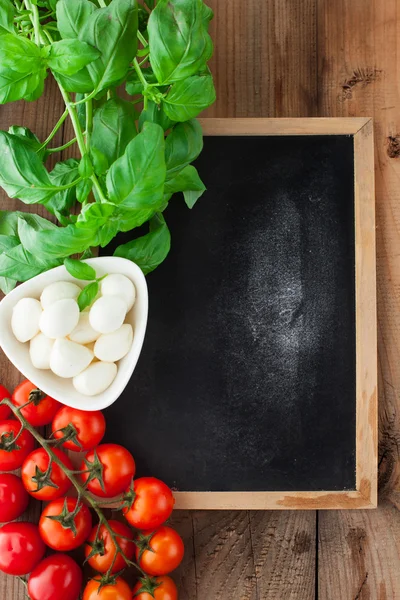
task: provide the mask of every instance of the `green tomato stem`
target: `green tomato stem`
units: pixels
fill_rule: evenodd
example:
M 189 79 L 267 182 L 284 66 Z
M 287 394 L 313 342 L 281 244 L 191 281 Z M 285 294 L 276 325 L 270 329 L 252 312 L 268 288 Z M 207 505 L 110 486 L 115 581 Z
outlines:
M 21 412 L 21 409 L 15 406 L 10 399 L 6 398 L 0 403 L 9 407 L 20 422 L 22 426 L 20 430 L 27 429 L 35 439 L 46 451 L 52 461 L 60 467 L 77 491 L 79 499 L 84 498 L 96 513 L 99 519 L 99 522 L 105 526 L 113 542 L 116 549 L 116 554 L 119 553 L 122 557 L 127 565 L 135 566 L 142 575 L 145 576 L 144 572 L 137 563 L 129 559 L 120 546 L 117 537 L 108 522 L 107 519 L 90 493 L 86 491 L 85 486 L 80 484 L 75 477 L 74 471 L 66 467 L 64 463 L 59 458 L 47 440 L 41 436 L 37 430 L 25 419 Z

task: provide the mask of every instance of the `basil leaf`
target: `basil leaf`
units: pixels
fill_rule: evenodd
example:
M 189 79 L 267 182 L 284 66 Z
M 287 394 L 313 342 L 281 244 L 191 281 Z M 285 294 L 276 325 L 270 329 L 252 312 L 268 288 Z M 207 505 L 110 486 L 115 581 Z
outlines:
M 64 261 L 64 265 L 70 275 L 77 279 L 82 280 L 92 281 L 96 279 L 97 275 L 95 269 L 88 264 L 75 259 L 67 258 Z
M 94 203 L 88 204 L 82 208 L 82 210 L 78 217 L 76 227 L 81 228 L 88 228 L 94 230 L 98 229 L 108 221 L 116 209 L 115 205 L 107 202 L 103 203 Z
M 33 73 L 39 71 L 43 65 L 43 60 L 41 56 L 40 50 L 35 43 L 28 39 L 7 33 L 0 36 L 1 69 L 11 69 L 18 73 Z
M 93 173 L 93 166 L 91 162 L 90 158 L 88 154 L 84 154 L 81 159 L 79 163 L 78 171 L 80 176 L 85 179 L 90 178 Z
M 93 184 L 91 180 L 89 179 L 83 179 L 76 187 L 76 196 L 77 200 L 81 203 L 85 202 L 89 195 L 92 189 Z
M 106 156 L 99 150 L 96 147 L 92 146 L 90 148 L 90 155 L 94 170 L 95 174 L 100 176 L 104 174 L 108 169 L 109 164 Z
M 167 170 L 167 179 L 174 177 L 176 173 L 196 159 L 202 151 L 203 145 L 202 129 L 198 121 L 193 119 L 184 123 L 178 123 L 167 137 L 165 143 L 165 155 Z
M 129 74 L 127 78 L 126 86 L 126 90 L 128 94 L 133 95 L 141 94 L 143 90 L 143 85 L 139 79 L 138 75 L 134 69 Z M 149 84 L 157 83 L 157 79 L 152 71 L 151 67 L 142 67 L 141 70 L 144 77 Z
M 87 22 L 92 13 L 96 11 L 96 6 L 88 0 L 59 0 L 56 5 L 57 27 L 63 39 L 74 39 L 79 37 L 79 34 Z
M 113 98 L 104 103 L 101 107 L 96 110 L 94 114 L 93 125 L 93 131 L 91 141 L 92 145 L 97 149 L 102 152 L 107 159 L 109 165 L 123 155 L 128 144 L 137 134 L 135 121 L 137 114 L 133 104 L 119 98 Z
M 161 126 L 165 131 L 169 129 L 174 125 L 174 121 L 171 120 L 165 113 L 162 106 L 158 105 L 154 102 L 148 100 L 147 109 L 143 109 L 139 119 L 139 127 L 140 131 L 143 127 L 143 124 L 148 121 L 155 123 Z
M 28 251 L 34 253 L 39 256 L 45 256 L 52 259 L 59 258 L 64 258 L 73 254 L 81 253 L 89 247 L 93 245 L 96 238 L 96 232 L 91 229 L 79 229 L 73 224 L 63 227 L 57 227 L 53 230 L 48 229 L 40 231 L 36 231 L 26 223 L 20 220 L 18 229 L 21 242 Z
M 81 31 L 92 13 L 96 12 L 96 6 L 88 0 L 59 0 L 56 7 L 57 21 L 57 26 L 62 38 L 67 39 L 77 39 Z M 67 91 L 72 92 L 87 93 L 93 91 L 93 84 L 86 66 L 72 76 L 68 76 L 58 73 L 54 73 L 55 78 L 64 86 Z
M 43 49 L 48 66 L 54 71 L 69 76 L 74 75 L 84 67 L 99 57 L 101 53 L 96 48 L 88 44 L 77 39 L 63 39 L 48 46 Z
M 166 194 L 171 194 L 179 192 L 183 192 L 185 201 L 189 208 L 193 208 L 194 205 L 204 192 L 206 188 L 199 176 L 196 168 L 189 164 L 172 179 L 166 182 L 164 190 Z
M 155 212 L 159 210 L 159 207 L 155 208 L 144 208 L 140 209 L 130 208 L 126 208 L 122 205 L 118 206 L 115 214 L 115 218 L 118 218 L 118 230 L 122 232 L 126 232 L 140 226 L 154 216 Z
M 82 311 L 91 304 L 97 295 L 99 290 L 99 285 L 97 281 L 95 281 L 84 287 L 78 296 L 77 300 L 79 307 L 80 311 Z
M 204 11 L 204 3 L 200 0 L 159 0 L 149 19 L 148 26 L 150 53 L 150 62 L 159 83 L 169 83 L 189 77 L 204 69 L 213 52 L 213 45 L 207 30 L 208 24 Z
M 41 143 L 37 137 L 29 128 L 21 126 L 10 126 L 7 132 L 17 137 L 22 141 L 29 145 L 30 147 L 36 151 L 40 147 Z
M 52 184 L 47 171 L 36 153 L 26 144 L 17 137 L 4 131 L 0 131 L 0 184 L 5 190 L 10 198 L 18 198 L 28 204 L 40 202 L 44 202 L 53 196 L 58 191 Z
M 171 238 L 169 230 L 162 214 L 159 213 L 150 220 L 150 229 L 149 233 L 123 245 L 118 246 L 114 252 L 114 256 L 126 258 L 137 264 L 142 270 L 145 275 L 154 270 L 158 265 L 162 263 L 168 254 L 170 249 Z
M 202 111 L 215 102 L 216 94 L 212 76 L 206 75 L 204 76 L 194 76 L 176 83 L 172 85 L 170 90 L 164 99 L 163 104 L 165 112 L 171 120 L 183 122 L 195 117 Z
M 76 199 L 76 189 L 75 187 L 57 192 L 54 196 L 44 203 L 45 206 L 49 212 L 56 216 L 59 221 L 63 224 L 66 224 L 70 213 L 70 210 L 75 203 Z M 56 164 L 54 168 L 49 174 L 50 179 L 53 185 L 58 186 L 63 186 L 71 183 L 79 177 L 78 169 L 79 161 L 75 159 L 71 158 Z
M 53 75 L 56 80 L 69 92 L 84 93 L 90 93 L 93 89 L 93 85 L 90 77 L 86 67 L 71 76 L 62 75 L 61 73 L 54 72 Z M 82 105 L 78 105 L 77 109 L 78 107 Z
M 0 277 L 0 290 L 6 295 L 16 287 L 17 281 L 12 279 L 8 277 Z
M 137 29 L 138 21 L 136 0 L 112 0 L 108 7 L 95 10 L 87 19 L 79 34 L 78 38 L 99 49 L 101 53 L 101 57 L 87 66 L 96 93 L 117 83 L 126 76 L 130 65 L 137 52 Z
M 156 210 L 162 201 L 164 184 L 166 173 L 164 154 L 164 133 L 161 127 L 155 124 L 146 122 L 142 131 L 127 146 L 124 155 L 112 164 L 107 174 L 106 183 L 110 200 L 116 204 L 123 204 L 124 208 L 145 209 L 152 208 Z
M 46 76 L 46 71 L 45 69 L 32 73 L 20 73 L 0 66 L 0 104 L 3 104 L 23 99 L 29 101 L 33 101 L 40 97 L 44 89 L 44 80 Z
M 50 221 L 33 213 L 28 213 L 17 211 L 0 211 L 0 234 L 4 236 L 15 237 L 18 239 L 18 226 L 19 220 L 25 220 L 30 226 L 36 230 L 47 229 L 57 229 L 56 225 Z
M 15 12 L 15 8 L 13 4 L 10 0 L 0 0 L 0 29 L 6 30 L 14 34 L 14 27 L 13 23 Z
M 8 251 L 0 254 L 0 275 L 18 281 L 25 281 L 47 270 L 59 265 L 60 261 L 56 259 L 46 259 L 40 258 L 38 254 L 30 253 L 24 248 L 22 243 Z
M 151 10 L 154 9 L 155 4 L 155 0 L 144 0 L 145 3 Z

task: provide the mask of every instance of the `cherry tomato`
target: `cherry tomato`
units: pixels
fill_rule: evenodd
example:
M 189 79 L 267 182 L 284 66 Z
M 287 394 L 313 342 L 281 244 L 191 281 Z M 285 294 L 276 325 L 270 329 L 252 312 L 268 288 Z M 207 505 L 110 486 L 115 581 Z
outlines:
M 0 421 L 6 419 L 10 416 L 11 412 L 11 410 L 8 406 L 4 405 L 0 405 Z M 11 399 L 11 396 L 9 392 L 4 386 L 0 384 L 0 402 L 4 399 L 6 398 Z
M 45 552 L 45 546 L 40 536 L 37 525 L 27 522 L 17 522 L 13 523 L 9 523 L 0 528 L 0 570 L 8 574 L 15 575 L 24 575 L 30 572 L 42 558 Z
M 115 546 L 108 531 L 103 524 L 98 531 L 98 526 L 94 526 L 85 546 L 85 556 L 90 566 L 95 570 L 101 573 L 106 573 L 112 563 L 115 553 Z M 114 520 L 109 520 L 108 523 L 116 535 L 118 543 L 128 559 L 132 559 L 135 551 L 135 544 L 124 538 L 132 539 L 133 535 L 130 529 L 122 523 Z M 118 572 L 127 566 L 125 561 L 122 556 L 118 554 L 112 569 L 112 573 Z M 99 551 L 88 559 L 89 555 L 96 550 Z M 97 534 L 98 542 L 94 542 Z
M 99 575 L 89 581 L 84 590 L 82 600 L 131 600 L 132 596 L 131 591 L 127 583 L 120 577 L 116 577 L 115 583 L 111 585 L 106 585 L 99 589 L 101 579 Z
M 105 432 L 105 419 L 103 415 L 100 411 L 84 411 L 65 406 L 57 412 L 52 423 L 52 430 L 54 438 L 59 439 L 67 434 L 73 435 L 75 429 L 76 440 L 72 438 L 62 444 L 65 449 L 79 452 L 91 450 L 99 444 L 104 436 Z M 77 440 L 79 444 L 74 442 Z
M 94 494 L 101 497 L 110 498 L 116 496 L 121 493 L 128 487 L 135 472 L 135 462 L 130 452 L 122 446 L 116 444 L 109 443 L 100 445 L 94 450 L 88 452 L 81 466 L 81 470 L 88 469 L 88 463 L 95 463 L 95 455 L 97 455 L 102 473 L 104 487 L 103 489 L 98 478 L 93 479 L 87 484 L 87 489 Z M 90 474 L 87 473 L 80 475 L 84 483 L 88 478 Z
M 79 503 L 77 512 L 76 513 L 77 502 L 77 498 L 68 497 L 66 498 L 60 498 L 52 501 L 43 509 L 39 522 L 39 531 L 43 540 L 49 547 L 59 551 L 69 551 L 74 549 L 81 545 L 85 542 L 91 531 L 92 525 L 92 519 L 90 511 L 86 505 Z M 58 520 L 47 518 L 57 516 Z
M 5 420 L 0 423 L 0 471 L 11 471 L 20 467 L 27 456 L 34 449 L 34 438 L 27 430 L 23 430 L 20 436 L 19 434 L 22 427 L 19 421 L 15 420 Z
M 13 404 L 18 408 L 31 400 L 31 404 L 22 409 L 21 413 L 31 425 L 36 427 L 46 425 L 50 423 L 55 415 L 61 404 L 40 390 L 29 380 L 25 380 L 15 388 L 11 399 Z
M 184 553 L 184 545 L 182 539 L 176 531 L 169 527 L 162 525 L 159 529 L 153 532 L 144 532 L 139 535 L 138 544 L 136 548 L 136 558 L 140 567 L 148 574 L 153 576 L 166 575 L 178 567 L 182 560 Z M 141 548 L 145 549 L 141 553 Z
M 29 501 L 29 496 L 24 488 L 20 477 L 10 473 L 0 474 L 0 522 L 7 522 L 12 521 L 20 516 L 27 508 Z
M 46 501 L 55 499 L 65 495 L 72 484 L 61 468 L 53 461 L 49 472 L 47 473 L 50 461 L 50 457 L 44 448 L 38 448 L 29 454 L 23 463 L 21 472 L 23 484 L 26 490 L 35 498 Z M 53 451 L 68 469 L 73 469 L 73 465 L 67 455 L 55 447 Z M 46 481 L 50 481 L 53 485 L 46 485 Z
M 177 588 L 173 580 L 167 576 L 163 576 L 161 577 L 157 577 L 146 581 L 145 579 L 137 583 L 133 589 L 133 600 L 178 600 L 178 593 Z
M 122 512 L 130 524 L 137 529 L 150 530 L 156 529 L 166 521 L 171 515 L 175 501 L 172 492 L 168 486 L 158 479 L 151 477 L 139 478 L 132 482 L 131 487 L 126 492 L 127 498 L 132 497 L 133 501 L 130 507 L 125 507 Z
M 33 600 L 79 600 L 83 577 L 81 569 L 73 559 L 67 555 L 61 553 L 57 553 L 46 558 L 37 565 L 29 577 L 28 586 L 29 597 Z

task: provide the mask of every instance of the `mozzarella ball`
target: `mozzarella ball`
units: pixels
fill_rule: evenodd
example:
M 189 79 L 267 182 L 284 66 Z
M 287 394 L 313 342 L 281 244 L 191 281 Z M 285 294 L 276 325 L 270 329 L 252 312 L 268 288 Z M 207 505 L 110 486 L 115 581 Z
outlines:
M 61 281 L 52 283 L 44 288 L 40 298 L 42 306 L 45 309 L 55 302 L 59 300 L 66 299 L 76 299 L 81 291 L 81 288 L 77 285 L 71 282 Z
M 65 378 L 74 377 L 83 371 L 91 362 L 93 358 L 93 353 L 86 347 L 66 339 L 55 339 L 50 358 L 50 367 L 53 372 L 60 377 Z
M 99 394 L 106 390 L 112 383 L 117 373 L 117 366 L 113 363 L 99 362 L 95 362 L 78 375 L 73 378 L 73 384 L 76 390 L 83 395 L 92 396 Z
M 91 326 L 89 320 L 89 312 L 82 312 L 80 314 L 78 323 L 74 330 L 69 334 L 69 340 L 85 345 L 96 341 L 100 335 L 100 333 L 94 330 Z
M 120 328 L 124 321 L 127 310 L 127 306 L 125 301 L 121 297 L 112 295 L 99 297 L 99 299 L 95 301 L 89 313 L 89 321 L 94 330 L 104 334 L 111 333 Z
M 80 314 L 78 305 L 76 301 L 72 299 L 63 299 L 55 302 L 49 306 L 42 312 L 39 323 L 40 329 L 47 337 L 54 339 L 64 337 L 68 335 L 74 330 L 78 323 Z
M 30 355 L 31 361 L 34 367 L 38 369 L 50 369 L 50 357 L 52 349 L 54 344 L 54 340 L 47 337 L 42 333 L 38 333 L 30 342 Z
M 38 300 L 31 298 L 23 298 L 14 306 L 11 321 L 11 328 L 17 340 L 24 343 L 32 339 L 39 331 L 39 325 L 42 309 L 40 302 Z
M 116 295 L 122 297 L 125 301 L 127 305 L 127 312 L 131 309 L 135 301 L 136 295 L 135 286 L 129 278 L 121 274 L 108 274 L 101 283 L 101 292 L 103 296 L 110 295 Z
M 112 333 L 101 335 L 96 342 L 94 348 L 94 355 L 100 360 L 106 362 L 116 362 L 125 356 L 129 351 L 132 345 L 133 337 L 133 330 L 131 324 L 123 324 L 119 329 Z

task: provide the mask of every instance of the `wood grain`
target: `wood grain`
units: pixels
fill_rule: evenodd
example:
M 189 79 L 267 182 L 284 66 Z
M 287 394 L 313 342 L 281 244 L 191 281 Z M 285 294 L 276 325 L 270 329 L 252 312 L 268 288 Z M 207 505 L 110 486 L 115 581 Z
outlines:
M 398 187 L 400 167 L 396 150 L 399 100 L 397 50 L 399 46 L 399 0 L 388 0 L 383 3 L 378 0 L 342 0 L 338 2 L 320 0 L 318 6 L 319 116 L 373 116 L 375 129 L 378 309 L 378 321 L 380 460 L 380 496 L 393 496 L 393 490 L 399 489 L 400 408 L 398 391 L 400 383 L 399 355 L 400 299 L 399 295 L 400 275 L 398 260 L 400 247 L 399 228 L 399 194 Z M 398 544 L 400 516 L 396 503 L 387 501 L 372 513 L 363 512 L 319 513 L 319 583 L 320 597 L 329 600 L 348 598 L 360 600 L 376 600 L 396 599 L 400 597 L 399 574 L 399 548 Z
M 263 513 L 257 512 L 249 512 L 250 520 L 250 528 L 256 576 L 256 587 L 259 599 L 268 600 L 273 600 L 284 597 L 288 600 L 309 600 L 314 597 L 315 587 L 316 550 L 315 537 L 315 530 L 316 512 Z

